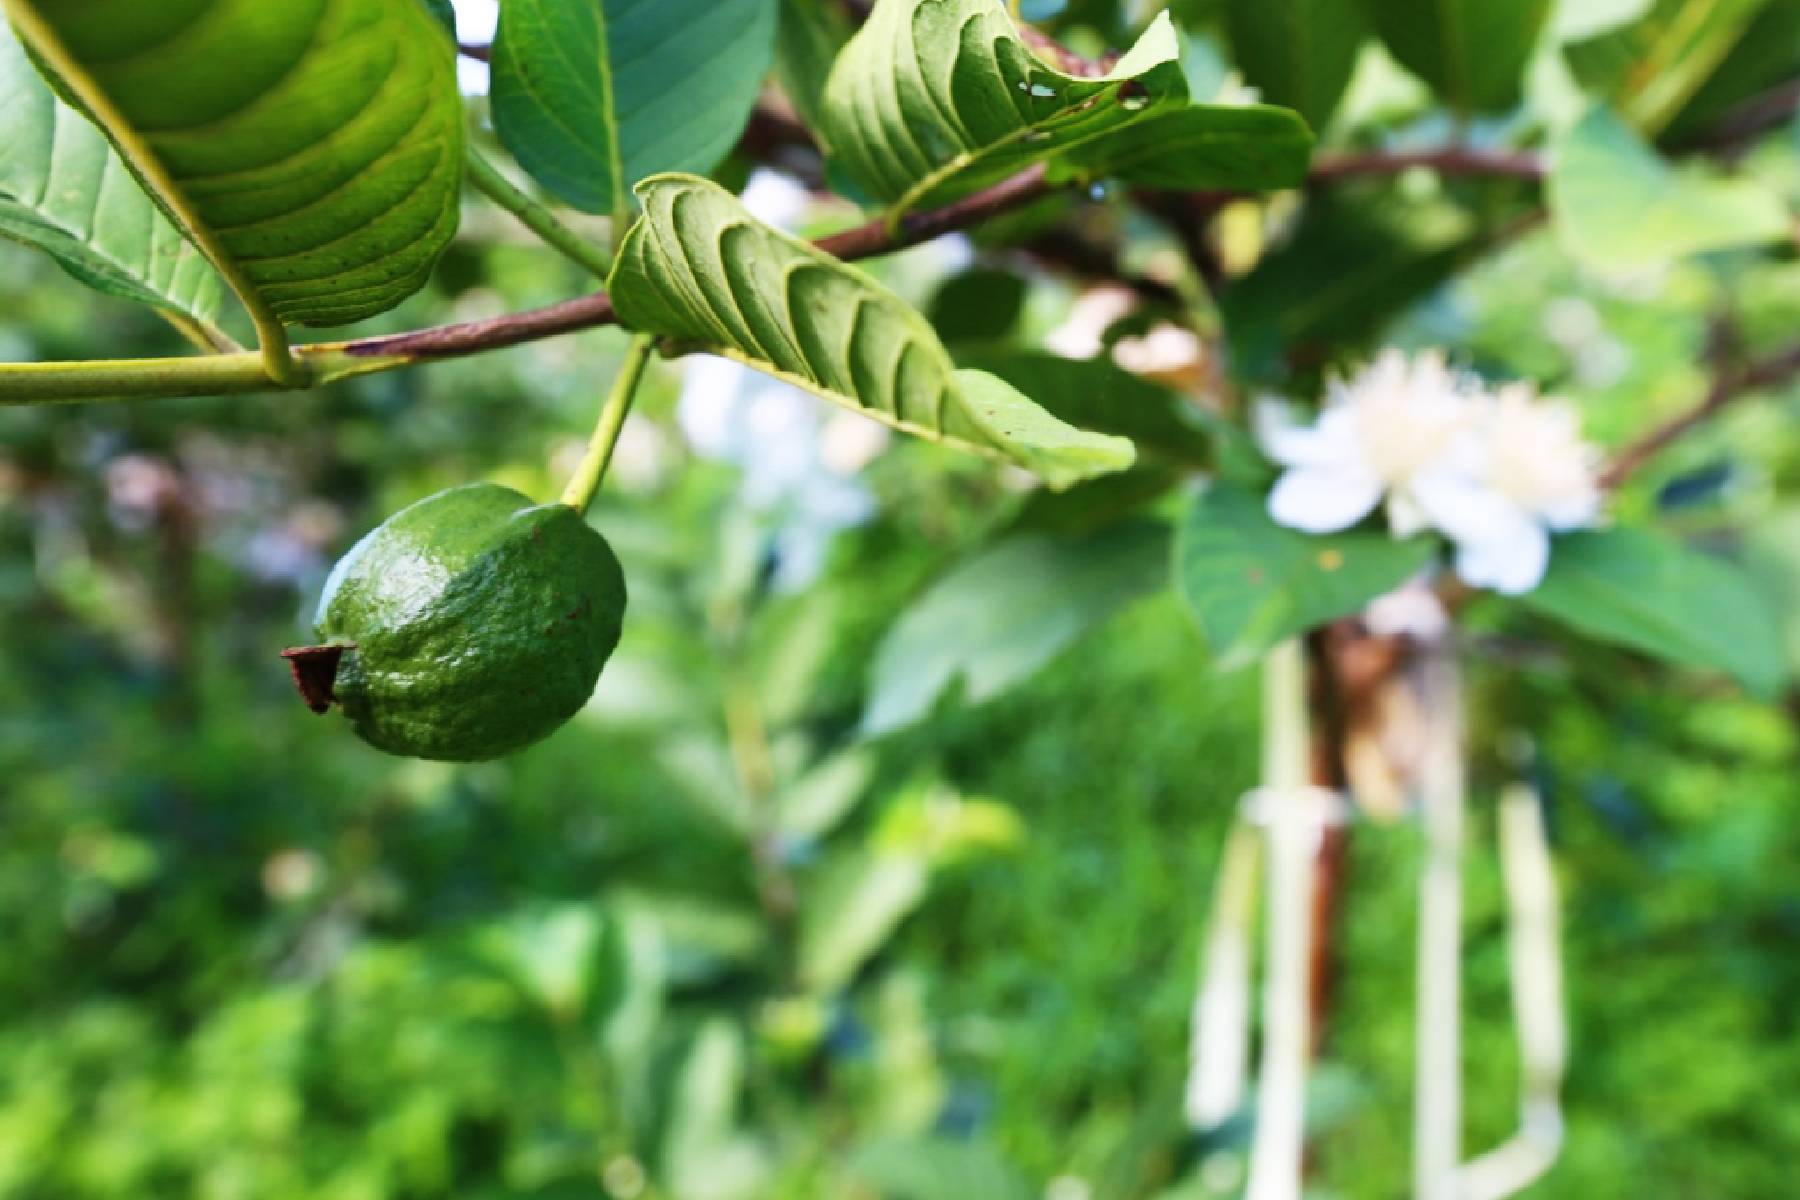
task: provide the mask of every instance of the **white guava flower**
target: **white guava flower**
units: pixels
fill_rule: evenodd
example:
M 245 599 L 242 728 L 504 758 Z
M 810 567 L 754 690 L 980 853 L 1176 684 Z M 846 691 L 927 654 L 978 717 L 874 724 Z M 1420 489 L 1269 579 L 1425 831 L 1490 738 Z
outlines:
M 1434 523 L 1429 508 L 1434 477 L 1453 470 L 1459 441 L 1464 439 L 1476 414 L 1467 383 L 1448 369 L 1441 355 L 1427 354 L 1410 360 L 1399 351 L 1386 351 L 1354 378 L 1330 383 L 1325 408 L 1312 427 L 1297 426 L 1279 405 L 1258 407 L 1258 439 L 1271 458 L 1286 469 L 1269 498 L 1270 513 L 1277 522 L 1310 533 L 1337 532 L 1358 523 L 1386 498 L 1386 516 L 1395 535 L 1406 537 Z
M 1565 402 L 1539 398 L 1529 384 L 1504 385 L 1484 401 L 1477 431 L 1478 454 L 1434 507 L 1437 526 L 1457 544 L 1457 572 L 1467 583 L 1507 594 L 1522 594 L 1538 586 L 1549 564 L 1551 535 L 1593 525 L 1601 514 L 1602 496 L 1598 481 L 1600 452 L 1581 438 L 1578 414 Z
M 1551 534 L 1594 524 L 1601 510 L 1598 450 L 1581 439 L 1577 413 L 1565 402 L 1540 399 L 1530 384 L 1510 384 L 1488 392 L 1474 378 L 1452 373 L 1438 353 L 1411 358 L 1389 350 L 1349 382 L 1333 384 L 1316 424 L 1301 427 L 1270 405 L 1258 411 L 1259 439 L 1270 457 L 1286 468 L 1269 498 L 1269 513 L 1282 525 L 1313 533 L 1336 532 L 1358 523 L 1385 500 L 1389 528 L 1402 538 L 1431 527 L 1456 544 L 1456 571 L 1468 584 L 1517 595 L 1538 586 L 1549 564 Z

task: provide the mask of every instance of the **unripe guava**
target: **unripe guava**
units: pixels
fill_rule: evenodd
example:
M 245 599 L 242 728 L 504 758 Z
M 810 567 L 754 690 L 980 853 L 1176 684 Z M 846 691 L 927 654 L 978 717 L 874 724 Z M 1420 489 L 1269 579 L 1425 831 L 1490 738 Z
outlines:
M 286 652 L 303 695 L 318 712 L 337 702 L 365 741 L 390 753 L 446 761 L 480 761 L 514 752 L 550 734 L 585 704 L 619 636 L 627 596 L 620 566 L 606 541 L 573 509 L 563 504 L 537 505 L 510 489 L 480 482 L 435 494 L 399 512 L 356 544 L 333 569 L 315 620 L 321 646 Z

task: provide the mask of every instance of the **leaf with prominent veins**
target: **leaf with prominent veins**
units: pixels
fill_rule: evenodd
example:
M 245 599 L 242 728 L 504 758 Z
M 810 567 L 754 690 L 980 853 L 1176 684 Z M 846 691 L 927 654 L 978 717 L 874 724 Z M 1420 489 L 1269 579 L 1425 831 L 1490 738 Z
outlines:
M 215 347 L 230 345 L 217 326 L 226 292 L 218 274 L 144 193 L 98 129 L 54 95 L 32 65 L 10 26 L 0 19 L 0 235 L 48 252 L 72 276 L 103 292 L 156 307 Z
M 6 10 L 39 64 L 106 134 L 145 189 L 206 255 L 250 309 L 265 344 L 283 344 L 280 322 L 338 325 L 388 310 L 420 287 L 456 227 L 463 156 L 463 115 L 450 38 L 417 0 L 171 0 L 5 0 Z
M 779 0 L 509 0 L 503 5 L 493 55 L 492 105 L 497 134 L 523 167 L 549 191 L 580 210 L 623 218 L 628 212 L 633 184 L 651 174 L 670 171 L 709 171 L 729 154 L 745 124 L 773 55 Z
M 738 360 L 903 431 L 1022 466 L 1056 487 L 1128 467 L 1135 456 L 1129 440 L 1082 431 L 1060 421 L 998 378 L 979 371 L 958 371 L 926 320 L 875 280 L 818 249 L 756 221 L 732 195 L 703 178 L 668 175 L 646 179 L 637 190 L 644 213 L 623 241 L 608 288 L 623 325 Z
M 1106 75 L 1073 77 L 1044 62 L 1027 46 L 1001 0 L 879 0 L 870 18 L 839 57 L 826 88 L 823 136 L 834 159 L 864 188 L 890 205 L 893 215 L 975 191 L 1024 168 L 1186 102 L 1187 94 L 1174 27 L 1165 12 Z

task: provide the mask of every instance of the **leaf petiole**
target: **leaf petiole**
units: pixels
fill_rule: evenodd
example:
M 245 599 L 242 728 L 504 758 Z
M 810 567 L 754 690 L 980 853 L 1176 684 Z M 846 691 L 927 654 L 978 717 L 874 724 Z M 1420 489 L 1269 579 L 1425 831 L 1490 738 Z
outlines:
M 601 485 L 654 347 L 654 337 L 641 334 L 633 337 L 620 370 L 613 383 L 584 456 L 561 496 L 562 503 L 584 515 Z
M 467 155 L 467 177 L 471 185 L 499 207 L 510 213 L 548 245 L 601 279 L 605 279 L 611 270 L 611 255 L 570 228 L 545 206 L 515 185 L 472 147 Z

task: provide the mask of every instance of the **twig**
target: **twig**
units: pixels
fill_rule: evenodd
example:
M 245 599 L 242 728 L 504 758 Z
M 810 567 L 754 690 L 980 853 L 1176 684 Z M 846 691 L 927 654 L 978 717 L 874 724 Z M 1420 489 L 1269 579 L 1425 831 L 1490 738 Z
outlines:
M 354 357 L 402 355 L 417 359 L 453 357 L 508 347 L 549 337 L 614 324 L 618 320 L 610 297 L 602 291 L 549 306 L 482 320 L 348 342 L 340 348 Z M 1035 166 L 980 192 L 940 208 L 908 215 L 893 234 L 881 218 L 818 240 L 816 247 L 843 260 L 854 260 L 894 252 L 973 225 L 1048 194 L 1043 166 Z
M 1310 184 L 1326 183 L 1354 177 L 1395 175 L 1415 167 L 1429 168 L 1443 175 L 1503 177 L 1539 182 L 1547 172 L 1542 156 L 1528 152 L 1488 151 L 1459 146 L 1452 146 L 1425 150 L 1349 152 L 1318 156 L 1306 176 Z
M 1651 459 L 1690 431 L 1706 422 L 1745 393 L 1782 383 L 1800 373 L 1800 343 L 1781 351 L 1719 372 L 1705 397 L 1697 404 L 1657 426 L 1621 450 L 1601 475 L 1601 485 L 1611 490 L 1620 486 Z

